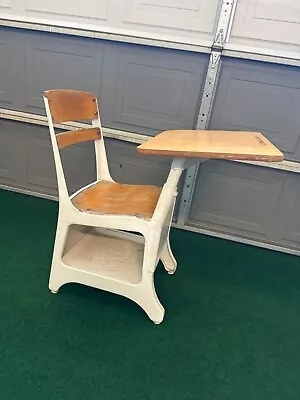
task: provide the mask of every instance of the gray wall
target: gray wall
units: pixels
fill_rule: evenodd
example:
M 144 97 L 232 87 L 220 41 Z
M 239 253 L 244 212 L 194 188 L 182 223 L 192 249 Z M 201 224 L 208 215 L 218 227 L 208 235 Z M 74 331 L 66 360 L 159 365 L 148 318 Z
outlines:
M 189 225 L 210 231 L 273 244 L 300 250 L 300 205 L 299 200 L 300 174 L 235 162 L 211 161 L 202 165 L 198 176 L 188 223 Z M 209 126 L 210 129 L 231 130 L 259 130 L 284 152 L 286 160 L 300 160 L 300 68 L 258 62 L 224 58 L 222 64 L 219 81 Z
M 221 162 L 209 161 L 201 166 L 197 181 L 192 205 L 189 216 L 188 225 L 214 232 L 281 246 L 293 249 L 300 249 L 300 219 L 299 215 L 300 195 L 300 179 L 299 174 L 232 162 L 219 161 Z
M 45 115 L 42 94 L 44 90 L 52 88 L 69 88 L 95 92 L 99 100 L 102 122 L 104 126 L 152 135 L 159 131 L 166 129 L 190 128 L 194 126 L 209 56 L 181 51 L 148 47 L 61 35 L 0 28 L 0 47 L 1 69 L 0 92 L 0 107 Z
M 49 128 L 25 123 L 0 119 L 0 184 L 30 190 L 39 193 L 57 196 L 57 183 L 49 132 Z M 170 168 L 170 159 L 161 157 L 153 158 L 142 156 L 136 152 L 136 144 L 123 142 L 118 140 L 106 138 L 105 143 L 112 177 L 119 182 L 138 184 L 142 183 L 160 185 L 164 183 Z M 69 147 L 61 151 L 67 182 L 71 194 L 82 186 L 91 182 L 96 179 L 95 167 L 94 143 L 88 142 Z
M 162 49 L 42 33 L 0 28 L 0 107 L 43 115 L 42 91 L 49 88 L 60 87 L 94 91 L 99 99 L 103 126 L 152 135 L 164 129 L 189 129 L 195 126 L 208 60 L 207 55 L 174 50 Z M 238 237 L 300 250 L 299 174 L 234 162 L 209 161 L 203 164 L 200 168 L 187 225 L 206 230 L 214 234 L 228 234 Z M 300 68 L 224 58 L 209 125 L 209 129 L 260 130 L 284 152 L 287 160 L 299 160 L 300 155 L 299 140 L 300 132 L 299 115 L 300 103 L 299 92 Z M 57 195 L 57 187 L 51 147 L 47 127 L 0 119 L 0 184 L 46 194 Z M 113 177 L 122 182 L 163 184 L 169 169 L 170 159 L 141 157 L 136 151 L 136 145 L 112 139 L 106 139 L 109 164 Z M 86 143 L 63 150 L 63 156 L 70 192 L 95 179 L 94 156 L 92 144 Z
M 0 55 L 1 59 L 0 82 L 0 108 L 45 115 L 45 111 L 42 96 L 43 91 L 50 88 L 68 88 L 95 92 L 99 100 L 102 126 L 153 135 L 164 129 L 194 128 L 203 84 L 209 56 L 180 51 L 147 47 L 60 35 L 26 31 L 7 28 L 0 28 Z M 0 123 L 0 184 L 14 188 L 23 189 L 47 195 L 57 196 L 57 186 L 51 146 L 48 128 L 40 126 L 12 121 L 2 119 Z M 162 185 L 166 178 L 170 165 L 170 159 L 142 157 L 136 152 L 136 145 L 111 139 L 105 139 L 111 173 L 116 180 L 124 182 L 157 184 Z M 68 148 L 62 152 L 70 193 L 95 179 L 95 164 L 93 146 L 88 143 Z
M 261 131 L 277 146 L 283 151 L 287 160 L 300 160 L 300 68 L 283 65 L 276 65 L 262 62 L 224 58 L 222 64 L 221 73 L 210 123 L 210 129 L 255 130 Z

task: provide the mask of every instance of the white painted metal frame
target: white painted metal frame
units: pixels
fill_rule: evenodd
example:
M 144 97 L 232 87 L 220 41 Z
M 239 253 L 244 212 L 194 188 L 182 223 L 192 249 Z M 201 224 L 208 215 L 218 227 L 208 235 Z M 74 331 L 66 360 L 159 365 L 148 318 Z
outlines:
M 165 311 L 156 294 L 154 284 L 154 275 L 157 265 L 160 259 L 169 274 L 174 274 L 177 264 L 170 247 L 169 234 L 177 192 L 177 187 L 184 165 L 184 160 L 174 160 L 167 180 L 163 187 L 153 215 L 150 220 L 132 215 L 100 215 L 79 211 L 73 204 L 71 200 L 82 190 L 102 180 L 114 182 L 110 175 L 107 161 L 103 135 L 99 140 L 95 140 L 95 145 L 97 172 L 97 181 L 81 189 L 69 197 L 59 150 L 55 135 L 55 131 L 48 100 L 44 97 L 57 175 L 59 194 L 59 214 L 49 284 L 49 288 L 55 294 L 62 285 L 71 282 L 76 282 L 118 294 L 126 297 L 137 303 L 147 314 L 154 323 L 158 324 L 163 321 Z M 97 117 L 93 122 L 93 126 L 99 127 L 102 135 L 101 119 Z M 126 232 L 139 232 L 141 236 Z

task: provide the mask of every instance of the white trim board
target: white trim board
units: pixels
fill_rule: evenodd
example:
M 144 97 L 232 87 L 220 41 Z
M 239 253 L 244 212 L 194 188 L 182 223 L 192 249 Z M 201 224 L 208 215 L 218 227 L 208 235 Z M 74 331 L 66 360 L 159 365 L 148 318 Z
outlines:
M 106 29 L 95 30 L 95 26 L 81 26 L 77 23 L 66 22 L 64 25 L 53 24 L 53 21 L 46 22 L 42 19 L 24 18 L 21 20 L 17 20 L 15 15 L 11 17 L 7 16 L 4 18 L 0 18 L 0 26 L 29 30 L 68 35 L 90 38 L 114 41 L 135 44 L 166 48 L 189 51 L 200 53 L 209 53 L 213 41 L 204 41 L 198 42 L 188 38 L 184 42 L 182 38 L 174 37 L 172 41 L 167 35 L 165 35 L 150 33 L 145 36 L 142 32 L 127 30 Z
M 146 37 L 140 32 L 121 30 L 106 30 L 102 29 L 97 31 L 94 27 L 81 27 L 77 24 L 67 23 L 64 25 L 54 25 L 52 20 L 47 23 L 43 20 L 29 18 L 17 20 L 15 16 L 10 17 L 6 15 L 6 18 L 0 18 L 0 26 L 52 33 L 56 33 L 75 36 L 99 39 L 150 46 L 182 50 L 200 53 L 210 53 L 214 41 L 204 41 L 198 42 L 188 38 L 184 41 L 180 38 L 175 37 L 171 41 L 168 36 L 150 33 Z M 261 47 L 254 47 L 246 45 L 235 44 L 229 43 L 224 44 L 222 55 L 224 56 L 282 64 L 287 65 L 300 66 L 300 52 L 287 52 L 283 50 L 270 49 Z
M 28 190 L 21 188 L 9 186 L 1 184 L 0 185 L 0 189 L 2 189 L 8 191 L 22 194 L 32 196 L 49 200 L 58 201 L 58 196 L 54 196 Z
M 223 50 L 222 55 L 224 56 L 244 59 L 248 60 L 268 62 L 278 64 L 288 65 L 295 66 L 300 66 L 300 52 L 287 52 L 283 50 L 279 52 L 278 50 L 273 49 L 273 50 L 265 48 L 245 46 L 228 43 L 226 43 Z
M 0 108 L 0 118 L 21 122 L 43 126 L 48 126 L 48 122 L 46 116 L 22 112 Z M 149 136 L 141 134 L 108 128 L 103 127 L 103 133 L 105 137 L 137 144 L 141 144 L 148 140 Z M 276 162 L 272 163 L 248 161 L 236 160 L 229 160 L 235 162 L 244 163 L 257 166 L 279 170 L 288 171 L 295 173 L 300 173 L 300 162 L 289 161 L 285 160 L 282 162 Z M 72 122 L 74 123 L 56 124 L 57 128 L 74 130 L 75 129 L 88 127 L 88 124 Z
M 47 116 L 45 116 L 10 110 L 0 108 L 0 118 L 42 126 L 48 126 Z M 103 127 L 103 133 L 105 137 L 121 140 L 138 144 L 144 143 L 148 138 L 148 136 L 136 133 L 124 131 L 108 128 Z M 67 123 L 55 124 L 55 128 L 67 129 L 71 130 L 90 127 L 88 124 L 80 123 L 72 122 L 74 123 Z
M 200 228 L 187 225 L 183 227 L 179 227 L 174 224 L 174 227 L 188 231 L 203 234 L 205 235 L 232 241 L 239 243 L 255 246 L 270 250 L 281 252 L 298 256 L 300 256 L 300 250 L 289 248 L 283 247 L 279 245 L 269 244 L 271 243 L 266 243 L 251 239 L 248 239 L 228 234 L 225 234 Z

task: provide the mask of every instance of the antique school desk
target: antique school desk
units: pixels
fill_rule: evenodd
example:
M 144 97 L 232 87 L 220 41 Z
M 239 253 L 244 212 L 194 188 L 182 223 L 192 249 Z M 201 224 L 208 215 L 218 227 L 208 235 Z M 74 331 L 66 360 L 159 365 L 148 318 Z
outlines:
M 202 130 L 172 130 L 162 132 L 156 136 L 151 138 L 137 148 L 137 151 L 142 154 L 148 155 L 167 156 L 171 157 L 175 160 L 180 160 L 185 161 L 193 159 L 193 163 L 202 162 L 207 159 L 238 160 L 247 160 L 265 162 L 274 162 L 283 161 L 284 157 L 280 150 L 277 149 L 262 133 L 258 132 L 224 131 Z
M 169 275 L 175 272 L 177 264 L 170 245 L 169 234 L 178 188 L 178 183 L 182 173 L 189 165 L 203 162 L 208 159 L 237 160 L 250 160 L 264 162 L 283 161 L 283 154 L 259 132 L 204 131 L 188 130 L 164 131 L 136 148 L 139 153 L 152 156 L 170 156 L 173 160 L 168 177 L 162 188 L 153 187 L 148 185 L 122 185 L 112 181 L 105 180 L 94 183 L 99 195 L 95 196 L 97 207 L 100 207 L 100 212 L 89 212 L 69 205 L 62 214 L 63 222 L 71 226 L 65 250 L 56 259 L 56 272 L 51 275 L 49 288 L 55 294 L 63 283 L 76 282 L 125 296 L 138 304 L 155 324 L 160 324 L 164 318 L 165 310 L 159 299 L 155 290 L 154 275 L 156 267 L 160 259 Z M 113 212 L 110 205 L 119 205 Z M 76 197 L 71 199 L 76 206 Z M 132 232 L 138 232 L 143 235 L 136 235 Z
M 171 130 L 162 132 L 156 136 L 148 140 L 137 148 L 138 152 L 145 155 L 160 156 L 168 156 L 173 159 L 172 168 L 186 169 L 193 165 L 198 164 L 210 159 L 231 160 L 242 160 L 266 162 L 278 162 L 283 161 L 284 157 L 282 153 L 266 138 L 259 132 L 224 131 L 204 130 Z
M 283 161 L 284 157 L 281 151 L 274 146 L 262 133 L 258 132 L 224 131 L 198 130 L 173 130 L 169 131 L 165 131 L 150 139 L 138 147 L 137 150 L 141 154 L 153 156 L 168 156 L 173 159 L 171 169 L 171 171 L 181 171 L 189 167 L 194 164 L 201 163 L 209 159 L 232 160 L 243 160 L 265 162 L 278 162 Z M 166 184 L 175 187 L 178 183 L 178 179 L 172 180 L 170 174 Z
M 158 156 L 168 156 L 173 159 L 172 168 L 186 169 L 193 165 L 202 163 L 207 160 L 211 159 L 230 160 L 241 160 L 265 162 L 278 162 L 283 161 L 284 157 L 282 153 L 260 132 L 225 131 L 205 130 L 171 130 L 162 132 L 156 136 L 148 140 L 137 148 L 138 152 L 145 155 Z

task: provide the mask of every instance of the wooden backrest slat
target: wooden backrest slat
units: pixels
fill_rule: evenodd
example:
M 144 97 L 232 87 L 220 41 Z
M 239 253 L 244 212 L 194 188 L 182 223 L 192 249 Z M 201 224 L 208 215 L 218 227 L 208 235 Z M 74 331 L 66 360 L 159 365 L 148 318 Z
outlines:
M 61 149 L 74 144 L 93 140 L 101 139 L 101 133 L 100 128 L 96 127 L 92 127 L 94 128 L 90 128 L 79 130 L 69 131 L 60 133 L 56 135 L 56 138 L 59 149 Z
M 49 106 L 51 113 L 52 119 L 54 123 L 58 123 L 70 121 L 88 120 L 92 119 L 97 118 L 98 114 L 97 105 L 97 100 L 94 94 L 89 92 L 85 92 L 73 90 L 56 89 L 54 90 L 49 90 L 44 92 L 45 97 L 48 99 Z

